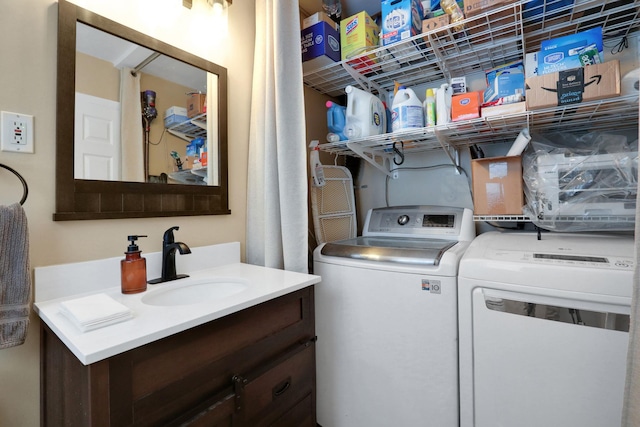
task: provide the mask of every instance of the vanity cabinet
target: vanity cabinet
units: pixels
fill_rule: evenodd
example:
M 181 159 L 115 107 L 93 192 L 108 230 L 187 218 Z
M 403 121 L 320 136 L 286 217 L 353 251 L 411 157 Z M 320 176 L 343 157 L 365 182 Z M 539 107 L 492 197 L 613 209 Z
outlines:
M 46 427 L 61 426 L 253 426 L 315 426 L 315 335 L 313 290 L 311 286 L 89 365 L 83 365 L 54 333 L 43 322 L 41 338 L 42 425 Z

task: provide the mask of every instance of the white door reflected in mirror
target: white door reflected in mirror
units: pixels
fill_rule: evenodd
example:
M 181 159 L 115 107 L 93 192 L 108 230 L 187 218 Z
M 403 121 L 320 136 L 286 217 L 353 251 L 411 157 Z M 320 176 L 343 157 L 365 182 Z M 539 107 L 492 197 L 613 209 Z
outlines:
M 81 23 L 77 23 L 76 56 L 76 102 L 74 168 L 74 179 L 202 185 L 218 185 L 218 169 L 217 76 L 193 66 Z M 190 94 L 206 95 L 206 102 L 196 111 L 191 110 L 182 118 L 180 129 L 176 129 L 175 124 L 167 125 L 166 114 L 175 109 L 189 107 Z M 153 105 L 147 106 L 141 93 L 154 93 Z M 150 118 L 140 113 L 146 107 L 153 107 L 154 115 Z M 192 147 L 194 138 L 205 138 L 195 152 Z M 195 134 L 183 129 L 196 129 Z

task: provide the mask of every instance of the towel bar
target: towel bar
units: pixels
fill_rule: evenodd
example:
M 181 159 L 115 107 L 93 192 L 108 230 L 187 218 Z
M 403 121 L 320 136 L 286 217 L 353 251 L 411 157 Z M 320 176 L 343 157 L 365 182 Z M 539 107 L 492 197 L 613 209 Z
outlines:
M 23 195 L 21 201 L 20 199 L 20 204 L 23 205 L 27 198 L 28 194 L 28 186 L 25 180 L 17 171 L 10 167 L 1 163 L 0 162 L 0 167 L 6 169 L 16 175 L 21 182 L 23 186 Z

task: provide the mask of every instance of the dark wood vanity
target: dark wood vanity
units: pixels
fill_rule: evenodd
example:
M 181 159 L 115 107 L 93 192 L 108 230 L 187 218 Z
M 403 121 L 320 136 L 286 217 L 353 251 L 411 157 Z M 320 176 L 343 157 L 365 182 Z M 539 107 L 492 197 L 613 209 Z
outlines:
M 41 328 L 41 425 L 45 427 L 62 426 L 122 427 L 129 426 L 316 426 L 315 405 L 315 334 L 313 286 L 280 297 L 89 365 L 83 365 L 43 321 Z

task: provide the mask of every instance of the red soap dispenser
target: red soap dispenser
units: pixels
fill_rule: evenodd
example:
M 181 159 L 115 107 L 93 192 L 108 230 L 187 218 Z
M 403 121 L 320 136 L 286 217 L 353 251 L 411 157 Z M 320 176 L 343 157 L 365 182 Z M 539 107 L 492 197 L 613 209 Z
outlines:
M 132 294 L 142 292 L 147 289 L 146 259 L 140 256 L 141 252 L 136 244 L 136 240 L 142 237 L 148 237 L 145 235 L 129 235 L 128 239 L 130 243 L 125 254 L 125 259 L 121 260 L 121 292 L 124 294 Z

